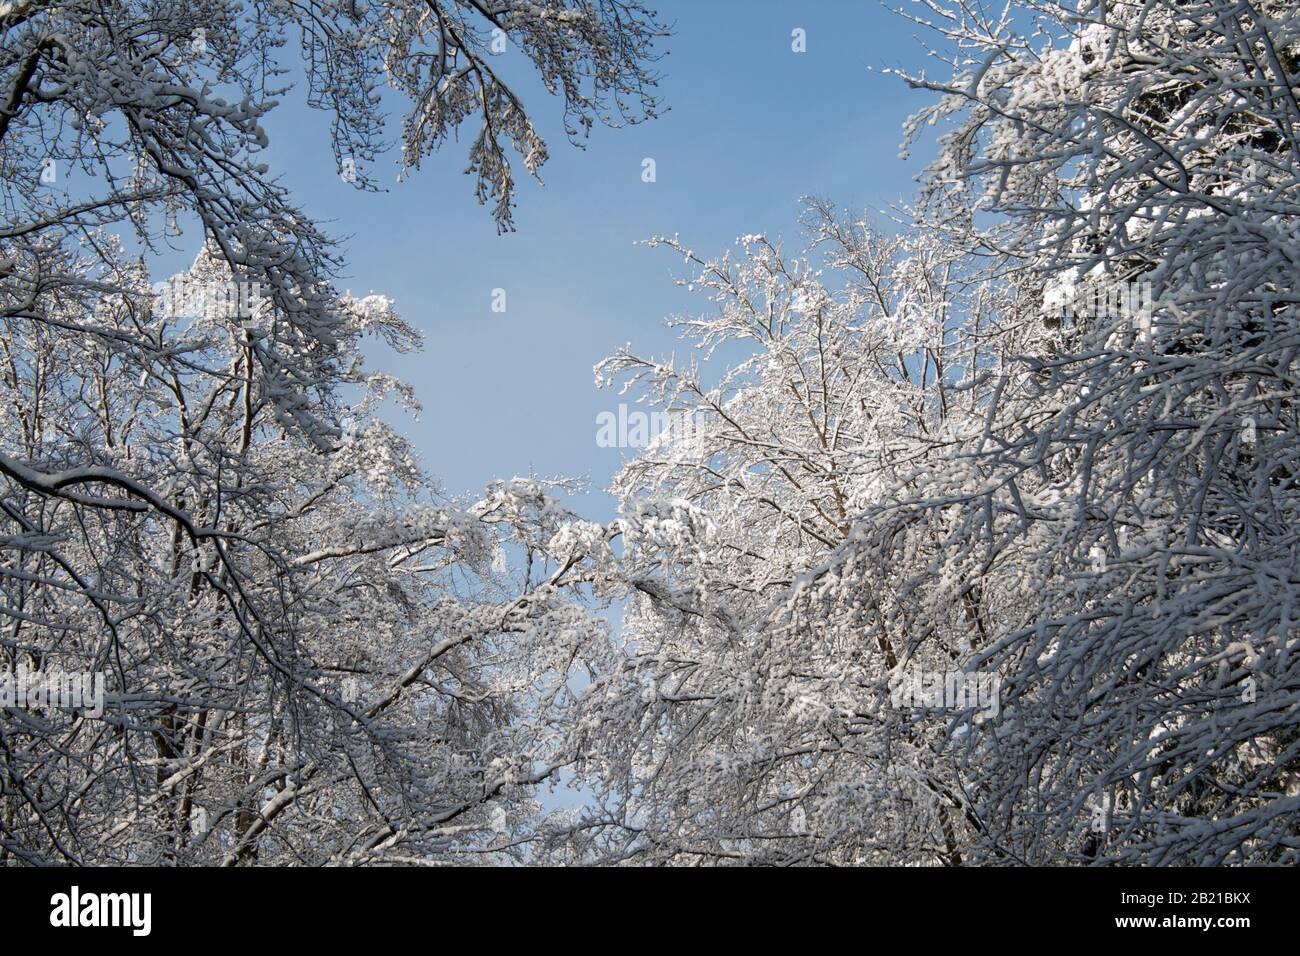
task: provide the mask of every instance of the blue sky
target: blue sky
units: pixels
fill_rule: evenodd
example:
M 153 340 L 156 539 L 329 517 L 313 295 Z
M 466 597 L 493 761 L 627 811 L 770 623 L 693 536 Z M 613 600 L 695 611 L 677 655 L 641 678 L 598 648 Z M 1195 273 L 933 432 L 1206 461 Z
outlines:
M 349 270 L 339 284 L 355 293 L 384 292 L 427 337 L 422 354 L 396 357 L 376 348 L 372 363 L 415 384 L 424 407 L 418 421 L 399 421 L 448 493 L 478 491 L 489 479 L 527 473 L 589 477 L 594 493 L 577 507 L 596 521 L 612 516 L 612 501 L 602 492 L 626 451 L 596 447 L 596 415 L 621 401 L 614 390 L 596 390 L 591 366 L 625 342 L 659 355 L 683 348 L 662 325 L 667 314 L 704 310 L 706 301 L 672 285 L 681 257 L 635 244 L 655 234 L 676 234 L 702 254 L 719 254 L 740 235 L 759 231 L 797 246 L 798 197 L 817 193 L 854 208 L 878 208 L 910 195 L 919 163 L 898 160 L 902 120 L 927 99 L 881 68 L 922 63 L 915 26 L 870 0 L 821 0 L 804 4 L 766 0 L 666 0 L 653 6 L 676 30 L 659 65 L 668 113 L 640 127 L 595 128 L 585 151 L 568 146 L 560 122 L 562 105 L 534 83 L 517 89 L 552 149 L 540 187 L 518 168 L 517 233 L 498 236 L 488 209 L 476 204 L 465 168 L 465 144 L 451 143 L 408 180 L 397 185 L 395 151 L 374 167 L 378 180 L 395 183 L 388 193 L 363 193 L 341 181 L 329 151 L 327 117 L 302 107 L 300 92 L 269 116 L 270 159 L 305 208 L 345 241 Z M 791 51 L 791 30 L 806 30 L 807 53 Z M 492 289 L 506 289 L 506 312 L 491 311 Z M 642 182 L 642 160 L 656 161 L 657 182 Z

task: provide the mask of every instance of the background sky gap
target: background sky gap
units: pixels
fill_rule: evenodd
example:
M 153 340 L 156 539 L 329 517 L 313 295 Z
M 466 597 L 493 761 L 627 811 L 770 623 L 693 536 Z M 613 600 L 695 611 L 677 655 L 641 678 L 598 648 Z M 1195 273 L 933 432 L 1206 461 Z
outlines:
M 876 209 L 910 196 L 921 162 L 898 159 L 902 121 L 928 98 L 881 69 L 924 62 L 917 28 L 875 1 L 833 0 L 794 4 L 777 0 L 667 0 L 654 7 L 675 30 L 658 65 L 666 114 L 639 127 L 595 128 L 584 151 L 569 146 L 562 127 L 562 104 L 528 76 L 521 53 L 512 48 L 500 55 L 502 73 L 526 78 L 516 89 L 551 148 L 539 186 L 512 154 L 518 188 L 515 234 L 498 235 L 488 209 L 477 204 L 464 169 L 470 131 L 430 158 L 404 182 L 396 183 L 398 152 L 391 150 L 370 168 L 388 193 L 362 192 L 342 180 L 330 149 L 327 115 L 307 109 L 301 84 L 264 121 L 272 143 L 266 158 L 308 213 L 343 241 L 347 271 L 338 286 L 359 295 L 373 290 L 394 297 L 399 312 L 426 334 L 425 349 L 402 357 L 372 342 L 370 364 L 414 384 L 424 409 L 416 421 L 394 409 L 390 418 L 414 442 L 429 470 L 450 494 L 475 493 L 490 479 L 526 474 L 586 477 L 593 493 L 574 505 L 592 520 L 611 518 L 615 502 L 602 491 L 628 451 L 596 446 L 596 415 L 630 399 L 594 386 L 592 365 L 626 342 L 657 356 L 688 351 L 662 323 L 666 315 L 705 311 L 707 301 L 672 284 L 684 272 L 681 257 L 637 244 L 652 236 L 677 234 L 705 258 L 722 254 L 741 234 L 762 232 L 792 251 L 803 243 L 797 223 L 801 195 L 821 195 L 853 210 Z M 170 269 L 182 269 L 193 259 L 198 232 L 187 228 Z M 805 29 L 807 52 L 792 52 L 792 30 Z M 493 289 L 506 290 L 506 312 L 491 311 Z M 643 159 L 655 159 L 657 181 L 642 182 Z M 393 99 L 390 112 L 394 136 L 403 104 Z

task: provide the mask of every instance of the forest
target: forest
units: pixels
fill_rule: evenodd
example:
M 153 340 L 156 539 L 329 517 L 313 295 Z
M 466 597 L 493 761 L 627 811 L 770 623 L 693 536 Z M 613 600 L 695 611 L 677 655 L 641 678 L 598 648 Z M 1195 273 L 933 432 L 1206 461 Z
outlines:
M 438 342 L 384 293 L 353 294 L 342 281 L 351 245 L 305 207 L 267 154 L 284 90 L 303 90 L 349 185 L 373 191 L 390 145 L 404 177 L 438 176 L 434 155 L 452 154 L 469 175 L 440 188 L 470 191 L 502 234 L 516 230 L 522 184 L 549 164 L 584 164 L 581 150 L 552 153 L 536 115 L 550 112 L 579 147 L 594 128 L 659 123 L 673 24 L 634 0 L 0 0 L 0 866 L 509 865 L 1238 866 L 1300 863 L 1300 6 L 1289 0 L 915 0 L 899 8 L 929 49 L 926 71 L 894 70 L 897 89 L 924 99 L 900 135 L 925 164 L 913 195 L 888 218 L 809 196 L 798 244 L 748 232 L 730 248 L 699 251 L 679 236 L 647 237 L 700 311 L 667 320 L 681 344 L 672 357 L 613 340 L 593 375 L 619 403 L 592 441 L 631 449 L 610 487 L 617 515 L 585 513 L 563 478 L 496 477 L 469 500 L 450 496 L 387 410 L 417 407 L 420 385 L 377 369 L 374 349 L 405 356 Z M 160 253 L 183 225 L 192 266 L 159 273 Z M 497 54 L 507 39 L 527 69 L 507 75 Z M 559 808 L 545 794 L 559 782 L 581 797 Z

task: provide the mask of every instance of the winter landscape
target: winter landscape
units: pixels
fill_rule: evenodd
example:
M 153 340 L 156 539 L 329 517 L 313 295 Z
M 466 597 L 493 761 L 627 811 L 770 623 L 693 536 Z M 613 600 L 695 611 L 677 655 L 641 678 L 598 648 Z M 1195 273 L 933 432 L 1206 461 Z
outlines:
M 43 866 L 1296 866 L 1300 849 L 1300 10 L 1293 0 L 915 0 L 817 3 L 582 0 L 0 0 L 0 866 Z

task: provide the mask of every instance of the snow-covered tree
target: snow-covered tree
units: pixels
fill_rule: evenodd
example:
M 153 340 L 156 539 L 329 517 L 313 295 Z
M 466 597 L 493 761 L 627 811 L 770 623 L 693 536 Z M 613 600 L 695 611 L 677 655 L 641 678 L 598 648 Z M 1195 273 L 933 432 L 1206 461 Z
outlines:
M 379 335 L 401 350 L 419 340 L 382 296 L 342 300 L 335 397 L 349 387 L 357 397 L 330 410 L 344 426 L 337 445 L 323 454 L 278 422 L 273 403 L 249 390 L 251 340 L 264 333 L 265 313 L 246 319 L 210 306 L 186 320 L 127 263 L 109 284 L 120 290 L 138 282 L 137 295 L 41 302 L 45 320 L 0 341 L 0 390 L 6 464 L 18 477 L 0 498 L 6 558 L 1 575 L 5 670 L 106 674 L 105 713 L 14 707 L 0 722 L 6 776 L 1 787 L 5 858 L 32 863 L 350 863 L 509 854 L 534 810 L 528 784 L 547 778 L 561 758 L 570 672 L 600 650 L 604 632 L 563 591 L 568 567 L 525 579 L 501 566 L 503 547 L 540 557 L 568 516 L 539 481 L 499 482 L 480 501 L 450 502 L 437 494 L 406 442 L 374 415 L 390 393 L 412 402 L 410 390 L 360 363 L 362 337 Z M 204 256 L 170 288 L 213 288 L 226 271 L 216 257 Z M 144 366 L 105 344 L 116 337 L 149 336 L 158 355 Z M 92 315 L 98 334 L 50 330 Z
M 653 115 L 652 43 L 663 31 L 641 5 L 616 1 L 299 3 L 204 0 L 183 4 L 18 1 L 0 4 L 0 186 L 6 216 L 0 234 L 0 669 L 105 673 L 108 699 L 104 714 L 19 706 L 0 713 L 0 861 L 30 863 L 303 863 L 462 859 L 512 852 L 533 808 L 527 784 L 550 776 L 566 736 L 556 722 L 571 702 L 569 673 L 602 649 L 603 630 L 564 591 L 572 566 L 548 567 L 545 549 L 568 517 L 541 481 L 497 483 L 481 501 L 448 501 L 437 493 L 407 444 L 375 414 L 386 397 L 412 403 L 411 391 L 360 362 L 365 335 L 406 350 L 419 340 L 383 296 L 349 297 L 331 286 L 341 253 L 300 209 L 258 155 L 268 144 L 262 121 L 295 69 L 332 122 L 335 153 L 321 158 L 363 186 L 383 144 L 383 87 L 412 103 L 400 136 L 407 169 L 478 117 L 469 169 L 502 228 L 510 227 L 510 147 L 536 172 L 547 150 L 490 57 L 508 39 L 564 104 L 569 134 L 579 139 L 594 121 Z M 159 244 L 197 223 L 202 250 L 190 271 L 154 288 L 146 263 Z M 511 573 L 506 548 L 526 569 Z
M 623 628 L 625 660 L 587 693 L 589 712 L 574 747 L 592 756 L 582 767 L 606 796 L 576 831 L 596 859 L 692 863 L 905 862 L 960 859 L 961 809 L 948 793 L 955 784 L 932 754 L 945 724 L 921 725 L 890 705 L 889 679 L 905 663 L 952 669 L 982 598 L 952 587 L 944 596 L 954 614 L 922 649 L 900 598 L 855 587 L 807 601 L 800 596 L 855 543 L 855 522 L 864 509 L 923 486 L 930 467 L 981 414 L 970 371 L 998 367 L 1011 344 L 1041 333 L 1002 329 L 997 287 L 982 282 L 959 246 L 913 230 L 887 236 L 861 220 L 839 218 L 826 202 L 809 202 L 805 219 L 812 239 L 807 254 L 790 258 L 764 236 L 741 237 L 737 256 L 707 261 L 671 239 L 656 242 L 683 256 L 691 272 L 681 283 L 709 295 L 712 312 L 672 322 L 699 353 L 726 358 L 726 370 L 713 375 L 709 362 L 654 360 L 624 349 L 598 366 L 598 380 L 638 389 L 643 399 L 670 412 L 671 426 L 623 469 L 613 485 L 623 504 L 611 530 L 622 553 L 602 571 L 632 597 Z M 943 535 L 917 512 L 908 559 L 922 562 L 934 555 Z
M 633 593 L 624 669 L 591 692 L 601 714 L 589 769 L 608 794 L 579 831 L 605 857 L 685 861 L 1189 864 L 1296 862 L 1300 841 L 1300 674 L 1297 670 L 1296 405 L 1300 10 L 1285 2 L 1030 2 L 1002 10 L 933 0 L 919 18 L 942 34 L 952 78 L 909 77 L 941 98 L 912 121 L 911 134 L 939 126 L 938 156 L 923 180 L 916 224 L 882 260 L 848 228 L 824 225 L 814 240 L 853 250 L 830 260 L 834 282 L 752 238 L 740 263 L 695 261 L 694 281 L 716 298 L 716 313 L 683 323 L 714 361 L 687 367 L 618 354 L 603 369 L 643 381 L 653 402 L 698 413 L 704 424 L 651 447 L 621 475 L 623 561 L 609 566 Z M 895 703 L 893 693 L 916 672 L 995 686 L 997 704 L 984 713 L 969 699 Z
M 1024 4 L 1039 29 L 1029 34 L 967 6 L 929 5 L 957 50 L 951 81 L 911 80 L 943 95 L 920 121 L 953 119 L 928 178 L 927 203 L 937 219 L 951 206 L 985 209 L 996 222 L 985 239 L 1044 291 L 1041 319 L 1056 339 L 997 380 L 982 433 L 968 436 L 968 474 L 952 472 L 958 540 L 968 544 L 959 570 L 969 581 L 992 577 L 1017 597 L 973 662 L 1003 674 L 1003 718 L 985 725 L 965 757 L 971 814 L 987 826 L 979 858 L 1199 864 L 1295 861 L 1300 844 L 1300 674 L 1295 657 L 1297 424 L 1295 416 L 1300 172 L 1300 11 L 1291 3 L 1196 2 Z

